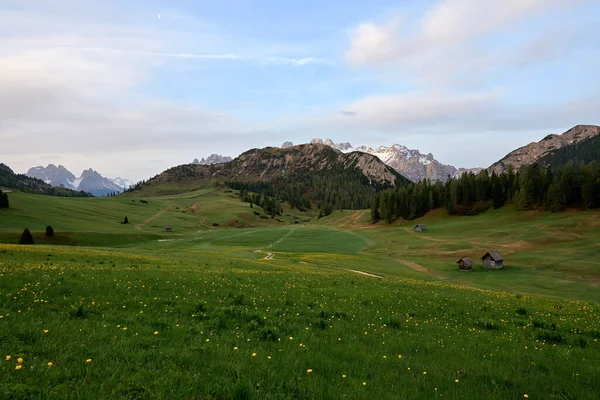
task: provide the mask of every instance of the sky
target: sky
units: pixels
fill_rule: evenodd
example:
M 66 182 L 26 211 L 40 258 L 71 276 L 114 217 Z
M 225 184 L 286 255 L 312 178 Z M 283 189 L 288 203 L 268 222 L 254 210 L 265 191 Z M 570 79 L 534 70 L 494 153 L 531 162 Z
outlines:
M 600 18 L 600 2 L 596 0 L 327 0 L 171 0 L 77 0 L 0 0 L 0 159 L 18 173 L 36 165 L 62 164 L 76 174 L 90 167 L 107 176 L 141 180 L 171 167 L 213 154 L 236 156 L 251 148 L 281 145 L 285 140 L 303 144 L 316 137 L 372 147 L 396 143 L 430 153 L 441 162 L 461 167 L 489 166 L 510 151 L 552 133 L 559 134 L 578 124 L 600 124 L 600 36 L 597 29 Z

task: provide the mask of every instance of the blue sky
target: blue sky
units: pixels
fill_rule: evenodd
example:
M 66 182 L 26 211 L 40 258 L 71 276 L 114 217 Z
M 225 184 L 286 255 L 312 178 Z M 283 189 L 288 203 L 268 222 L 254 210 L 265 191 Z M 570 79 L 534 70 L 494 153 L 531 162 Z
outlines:
M 0 136 L 4 139 L 0 159 L 21 173 L 36 164 L 62 164 L 76 173 L 90 166 L 108 176 L 124 176 L 135 180 L 154 175 L 171 166 L 216 153 L 235 156 L 251 147 L 278 146 L 284 141 L 303 143 L 317 137 L 373 146 L 399 143 L 434 155 L 439 161 L 461 167 L 487 166 L 511 150 L 552 133 L 561 133 L 576 124 L 600 124 L 600 36 L 595 33 L 600 19 L 600 3 L 592 0 L 526 0 L 310 1 L 134 1 L 0 0 Z

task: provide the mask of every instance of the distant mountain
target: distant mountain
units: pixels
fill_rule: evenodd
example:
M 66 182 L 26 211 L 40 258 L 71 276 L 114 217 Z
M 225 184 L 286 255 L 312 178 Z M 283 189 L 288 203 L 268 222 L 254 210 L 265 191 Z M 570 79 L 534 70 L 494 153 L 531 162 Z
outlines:
M 83 171 L 81 176 L 76 181 L 76 186 L 79 190 L 83 190 L 92 193 L 96 196 L 104 196 L 111 193 L 124 191 L 122 187 L 116 184 L 109 179 L 104 177 L 97 172 L 90 168 L 90 169 Z
M 590 161 L 594 159 L 599 160 L 598 155 L 600 151 L 596 146 L 599 139 L 597 139 L 600 132 L 600 127 L 592 125 L 577 125 L 560 135 L 550 134 L 538 142 L 531 143 L 513 151 L 500 160 L 488 168 L 489 172 L 495 172 L 498 174 L 507 170 L 511 164 L 516 172 L 523 166 L 537 162 L 547 165 L 558 164 L 559 157 L 563 165 L 570 159 L 586 158 L 580 161 Z M 584 156 L 587 151 L 588 155 Z M 589 151 L 597 151 L 594 153 Z
M 55 196 L 76 197 L 87 197 L 92 195 L 83 191 L 77 191 L 61 187 L 55 187 L 39 179 L 30 177 L 22 174 L 15 174 L 7 165 L 0 163 L 0 187 L 5 188 L 18 190 L 29 193 L 51 195 Z
M 206 158 L 207 159 L 203 158 L 201 160 L 195 159 L 193 160 L 192 164 L 197 165 L 211 165 L 223 163 L 228 162 L 233 160 L 233 158 L 228 156 L 216 155 L 218 154 L 213 154 Z
M 293 142 L 289 141 L 285 141 L 287 142 L 284 142 L 281 146 L 282 149 L 286 149 L 287 148 L 292 147 L 294 146 Z
M 314 171 L 326 171 L 336 169 L 355 169 L 374 185 L 381 185 L 387 187 L 392 187 L 399 183 L 404 183 L 405 178 L 373 156 L 366 154 L 345 154 L 321 144 L 295 146 L 284 149 L 270 147 L 263 149 L 253 149 L 244 153 L 234 160 L 221 164 L 205 165 L 199 164 L 183 165 L 169 169 L 148 182 L 174 182 L 199 179 L 243 180 L 248 181 L 268 180 L 291 174 L 302 174 Z
M 451 178 L 460 176 L 465 173 L 471 172 L 478 173 L 482 168 L 465 169 L 463 168 L 458 169 L 454 166 L 442 164 L 436 160 L 431 153 L 424 155 L 417 150 L 412 150 L 399 144 L 395 144 L 389 147 L 381 146 L 376 149 L 364 146 L 355 148 L 349 143 L 335 143 L 330 139 L 323 140 L 319 138 L 311 139 L 312 144 L 323 144 L 345 153 L 357 152 L 356 151 L 373 155 L 377 157 L 386 164 L 394 169 L 402 175 L 415 182 L 427 179 L 434 181 L 438 180 L 446 183 L 449 175 Z
M 62 187 L 74 190 L 88 192 L 96 196 L 104 196 L 111 193 L 118 193 L 122 192 L 131 186 L 132 182 L 126 179 L 120 178 L 111 179 L 104 177 L 97 172 L 91 169 L 82 172 L 80 177 L 76 178 L 74 174 L 61 165 L 57 166 L 50 164 L 46 167 L 40 166 L 30 168 L 26 175 L 33 178 L 39 179 L 50 185 L 57 187 Z
M 66 188 L 76 189 L 74 183 L 76 179 L 75 175 L 73 174 L 62 165 L 56 166 L 54 164 L 50 164 L 46 167 L 41 166 L 30 168 L 26 174 L 28 176 L 43 180 L 46 183 L 58 187 L 62 186 Z
M 118 186 L 126 190 L 134 184 L 134 182 L 130 180 L 119 177 L 115 178 L 106 178 Z

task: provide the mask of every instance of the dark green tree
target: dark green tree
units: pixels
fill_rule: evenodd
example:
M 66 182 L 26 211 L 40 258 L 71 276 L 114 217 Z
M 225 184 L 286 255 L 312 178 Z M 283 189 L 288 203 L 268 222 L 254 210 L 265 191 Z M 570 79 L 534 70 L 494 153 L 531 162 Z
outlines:
M 53 237 L 54 235 L 54 230 L 52 226 L 47 226 L 46 229 L 45 236 L 48 237 Z
M 34 244 L 34 240 L 32 235 L 29 229 L 27 227 L 23 232 L 20 238 L 19 243 L 19 244 L 24 245 L 32 245 Z
M 380 220 L 379 205 L 379 196 L 375 195 L 377 196 L 373 196 L 371 203 L 371 222 L 374 223 L 378 222 Z
M 128 224 L 129 223 L 128 218 L 126 215 L 123 222 L 123 224 Z

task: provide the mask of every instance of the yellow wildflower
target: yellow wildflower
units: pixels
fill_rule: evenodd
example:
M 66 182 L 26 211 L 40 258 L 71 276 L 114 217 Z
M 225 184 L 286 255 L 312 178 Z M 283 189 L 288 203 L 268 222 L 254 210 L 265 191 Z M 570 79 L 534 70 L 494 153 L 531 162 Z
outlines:
M 10 356 L 12 355 L 8 355 L 5 357 L 6 361 L 10 361 L 12 357 Z
M 49 362 L 47 363 L 48 367 L 52 367 L 53 365 L 53 363 L 51 362 Z
M 308 369 L 307 372 L 309 374 L 313 372 L 313 370 L 312 369 Z
M 15 368 L 15 370 L 20 370 L 22 367 L 22 365 L 17 365 Z
M 22 364 L 23 363 L 23 359 L 22 358 L 18 358 L 17 361 L 18 364 Z
M 86 362 L 87 364 L 91 364 L 92 360 L 93 359 L 87 359 Z

